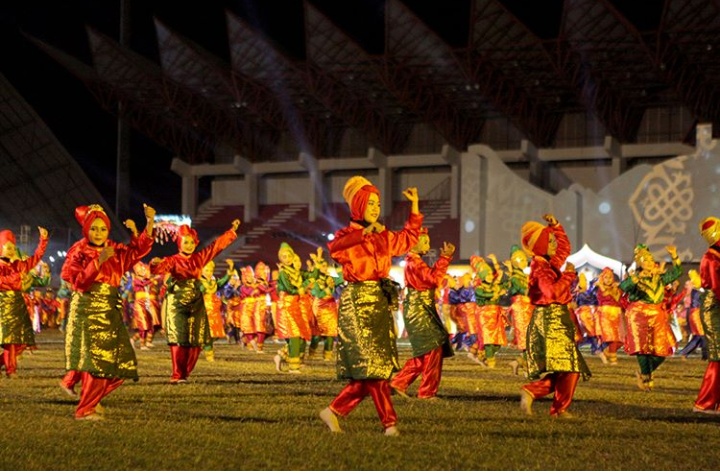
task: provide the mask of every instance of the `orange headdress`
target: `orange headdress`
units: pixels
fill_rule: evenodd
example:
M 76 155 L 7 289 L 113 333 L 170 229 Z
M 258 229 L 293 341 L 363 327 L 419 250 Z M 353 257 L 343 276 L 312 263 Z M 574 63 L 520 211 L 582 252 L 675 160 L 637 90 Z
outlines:
M 362 176 L 352 176 L 346 183 L 343 190 L 343 197 L 350 209 L 351 219 L 358 221 L 363 219 L 365 211 L 370 195 L 375 194 L 379 196 L 380 192 L 372 183 Z
M 7 242 L 11 242 L 16 245 L 16 238 L 13 232 L 9 230 L 3 230 L 1 231 L 0 232 L 0 247 L 4 246 Z
M 103 208 L 99 205 L 95 204 L 85 206 L 78 206 L 75 210 L 75 215 L 76 219 L 82 228 L 83 234 L 87 239 L 87 236 L 92 223 L 95 219 L 100 218 L 104 222 L 110 232 L 111 226 L 109 218 Z
M 528 221 L 521 227 L 521 241 L 523 248 L 530 256 L 535 255 L 547 255 L 550 233 L 549 227 L 545 226 L 538 222 L 532 221 Z
M 199 239 L 196 230 L 185 224 L 182 225 L 177 228 L 176 241 L 179 250 L 181 248 L 182 240 L 184 236 L 191 236 L 197 246 L 199 242 Z
M 701 235 L 708 243 L 711 246 L 715 245 L 720 239 L 720 219 L 713 217 L 707 217 L 700 223 L 699 227 Z

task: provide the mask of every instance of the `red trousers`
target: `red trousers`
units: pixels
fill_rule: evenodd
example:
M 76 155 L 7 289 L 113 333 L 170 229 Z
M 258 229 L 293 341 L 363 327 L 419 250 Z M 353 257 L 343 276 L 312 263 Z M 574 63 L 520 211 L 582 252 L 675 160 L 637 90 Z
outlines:
M 170 345 L 172 364 L 172 372 L 171 381 L 186 380 L 194 368 L 196 364 L 202 348 L 200 347 L 190 347 L 175 345 Z
M 61 380 L 61 384 L 68 389 L 73 390 L 76 384 L 81 382 L 82 376 L 82 372 L 75 370 L 69 370 Z
M 392 380 L 390 385 L 400 390 L 404 391 L 416 380 L 418 376 L 422 375 L 422 381 L 417 394 L 418 398 L 430 398 L 436 395 L 440 384 L 443 361 L 442 352 L 442 347 L 438 347 L 421 356 L 412 358 L 407 361 L 402 369 Z
M 390 386 L 387 380 L 371 379 L 365 379 L 363 380 L 351 380 L 335 399 L 332 402 L 329 407 L 332 412 L 339 416 L 346 416 L 369 394 L 372 398 L 381 422 L 384 428 L 388 428 L 397 424 L 397 416 L 392 403 Z
M 124 379 L 116 378 L 104 378 L 96 377 L 87 372 L 81 372 L 82 389 L 81 390 L 80 400 L 75 413 L 75 418 L 80 418 L 95 413 L 95 408 L 102 399 L 118 387 L 124 382 Z
M 699 391 L 698 395 L 695 401 L 695 407 L 704 410 L 717 410 L 720 403 L 720 362 L 716 361 L 709 361 Z
M 24 350 L 27 346 L 23 344 L 2 344 L 3 349 L 2 358 L 2 364 L 0 364 L 5 366 L 6 374 L 9 375 L 17 373 L 17 358 Z
M 557 415 L 567 411 L 572 401 L 575 389 L 580 377 L 580 373 L 574 372 L 554 372 L 545 375 L 542 379 L 525 385 L 522 388 L 536 399 L 546 396 L 554 392 L 554 398 L 550 410 L 550 415 Z

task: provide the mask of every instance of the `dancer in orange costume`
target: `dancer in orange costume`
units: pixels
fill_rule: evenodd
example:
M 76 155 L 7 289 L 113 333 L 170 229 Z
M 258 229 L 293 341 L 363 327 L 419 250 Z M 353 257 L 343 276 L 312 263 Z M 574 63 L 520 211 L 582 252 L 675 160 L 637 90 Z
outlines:
M 629 304 L 625 312 L 627 324 L 627 332 L 624 351 L 629 355 L 636 355 L 640 369 L 636 374 L 637 384 L 642 391 L 651 391 L 653 387 L 653 373 L 664 361 L 666 357 L 672 355 L 676 342 L 670 326 L 668 310 L 665 306 L 665 287 L 678 279 L 682 273 L 682 268 L 674 246 L 667 246 L 666 248 L 672 259 L 673 266 L 665 271 L 665 263 L 658 265 L 646 246 L 641 244 L 635 248 L 635 261 L 637 268 L 624 280 L 620 284 L 620 289 L 627 294 Z
M 716 415 L 720 415 L 720 218 L 714 217 L 707 217 L 699 225 L 701 235 L 707 242 L 709 247 L 701 259 L 699 270 L 701 286 L 705 293 L 701 305 L 700 316 L 706 340 L 708 359 L 708 363 L 692 411 Z
M 522 226 L 521 241 L 524 249 L 532 258 L 529 282 L 529 296 L 534 309 L 527 333 L 528 376 L 533 381 L 523 386 L 521 392 L 521 410 L 528 415 L 532 415 L 532 404 L 534 400 L 555 393 L 550 410 L 550 416 L 570 417 L 569 408 L 580 376 L 587 380 L 591 374 L 575 343 L 576 329 L 568 305 L 572 298 L 571 289 L 577 278 L 573 264 L 565 261 L 571 252 L 570 242 L 563 228 L 551 213 L 544 216 L 548 226 L 532 221 L 527 222 Z M 565 271 L 560 270 L 565 262 Z
M 524 272 L 528 266 L 528 258 L 526 253 L 517 245 L 513 245 L 511 249 L 511 255 L 509 261 L 504 262 L 509 274 L 509 288 L 508 292 L 511 298 L 511 304 L 509 310 L 509 314 L 513 328 L 514 337 L 513 343 L 517 349 L 521 351 L 521 355 L 516 359 L 509 363 L 515 375 L 518 375 L 519 367 L 523 367 L 523 372 L 527 372 L 526 349 L 526 335 L 528 326 L 534 309 L 531 303 L 528 294 L 528 275 Z
M 211 339 L 208 319 L 203 296 L 198 283 L 202 269 L 237 238 L 237 230 L 241 220 L 235 219 L 229 229 L 204 248 L 196 252 L 199 241 L 196 231 L 185 224 L 179 227 L 176 240 L 179 253 L 162 259 L 156 258 L 151 261 L 151 271 L 155 274 L 169 274 L 173 282 L 168 282 L 166 326 L 167 343 L 170 347 L 172 362 L 172 372 L 170 384 L 185 383 L 195 366 L 201 350 L 210 343 Z
M 264 341 L 270 332 L 268 315 L 269 313 L 268 296 L 271 292 L 271 285 L 270 278 L 271 274 L 270 267 L 260 260 L 256 265 L 254 271 L 257 288 L 260 293 L 256 304 L 254 316 L 255 340 L 257 344 L 257 353 L 264 353 Z
M 233 263 L 231 259 L 226 260 L 228 267 L 225 275 L 218 280 L 214 275 L 215 264 L 212 260 L 204 266 L 199 279 L 203 296 L 203 300 L 208 317 L 211 342 L 202 348 L 207 360 L 211 362 L 215 360 L 214 355 L 213 341 L 225 337 L 225 326 L 222 313 L 222 300 L 218 293 L 219 288 L 223 287 L 230 277 L 233 267 Z
M 333 276 L 329 273 L 328 264 L 322 254 L 322 249 L 318 248 L 316 254 L 311 254 L 314 264 L 315 274 L 310 292 L 313 298 L 314 333 L 309 349 L 309 355 L 312 355 L 318 346 L 320 341 L 324 341 L 323 359 L 327 361 L 333 361 L 333 348 L 337 330 L 338 311 L 337 302 L 334 296 L 335 288 L 344 282 L 343 275 Z
M 305 272 L 301 269 L 300 258 L 288 243 L 283 242 L 278 252 L 278 267 L 279 271 L 277 283 L 277 290 L 280 303 L 277 314 L 276 330 L 279 337 L 286 339 L 287 345 L 278 351 L 274 358 L 276 368 L 279 372 L 283 366 L 287 363 L 289 373 L 299 373 L 307 342 L 312 338 L 310 323 L 307 313 L 302 308 L 301 296 L 306 292 Z
M 496 364 L 496 353 L 507 344 L 507 338 L 505 327 L 507 323 L 503 309 L 500 303 L 500 299 L 507 291 L 509 283 L 500 267 L 494 254 L 490 254 L 487 258 L 491 261 L 492 267 L 481 256 L 471 256 L 470 261 L 471 266 L 475 272 L 475 287 L 476 317 L 478 328 L 478 340 L 482 340 L 483 349 L 478 351 L 478 358 L 490 368 L 494 368 Z
M 28 274 L 38 263 L 46 250 L 48 239 L 48 234 L 46 228 L 38 227 L 39 235 L 39 241 L 34 255 L 24 260 L 19 258 L 14 232 L 7 230 L 0 231 L 0 343 L 3 349 L 3 353 L 0 357 L 0 367 L 4 366 L 7 377 L 13 378 L 17 376 L 17 358 L 27 346 L 34 346 L 35 342 L 33 329 L 27 305 L 22 289 L 24 275 Z
M 109 240 L 110 221 L 104 210 L 98 205 L 76 207 L 75 216 L 82 227 L 84 237 L 70 248 L 60 274 L 74 292 L 66 332 L 66 379 L 72 380 L 79 371 L 83 386 L 74 419 L 95 421 L 102 418 L 100 401 L 123 383 L 124 379 L 138 380 L 136 356 L 121 314 L 119 289 L 121 277 L 151 250 L 153 240 L 152 235 L 155 212 L 153 208 L 143 204 L 146 221 L 146 228 L 139 236 L 134 221 L 128 220 L 124 223 L 133 234 L 128 246 Z M 64 388 L 71 391 L 74 383 Z
M 341 295 L 338 320 L 338 377 L 350 381 L 328 407 L 320 411 L 320 417 L 333 432 L 341 431 L 337 416 L 346 417 L 369 394 L 372 398 L 386 435 L 395 436 L 399 434 L 396 426 L 397 416 L 392 403 L 389 382 L 392 373 L 399 369 L 396 341 L 392 335 L 392 323 L 389 296 L 396 289 L 388 280 L 392 257 L 405 254 L 416 244 L 423 217 L 419 212 L 417 188 L 408 188 L 402 193 L 411 203 L 410 215 L 402 231 L 390 231 L 378 221 L 381 211 L 379 190 L 366 179 L 360 176 L 354 176 L 347 181 L 343 191 L 343 196 L 350 209 L 351 221 L 348 226 L 336 232 L 334 240 L 328 243 L 331 257 L 342 266 L 343 277 L 349 283 Z
M 422 260 L 421 255 L 425 255 L 430 249 L 430 240 L 426 229 L 422 229 L 417 243 L 407 255 L 405 260 L 404 277 L 406 285 L 406 295 L 403 307 L 403 317 L 412 348 L 412 357 L 408 359 L 400 372 L 394 376 L 390 384 L 396 393 L 408 398 L 406 391 L 418 376 L 422 376 L 422 381 L 417 393 L 417 399 L 432 399 L 436 397 L 441 382 L 443 358 L 454 356 L 449 339 L 449 335 L 442 322 L 434 304 L 435 292 L 446 273 L 455 250 L 454 244 L 444 242 L 440 253 L 440 257 L 431 268 Z
M 157 289 L 159 285 L 158 278 L 151 275 L 149 266 L 143 262 L 139 262 L 134 265 L 131 283 L 133 294 L 133 311 L 132 311 L 134 323 L 137 332 L 133 339 L 139 341 L 141 350 L 149 350 L 152 346 L 155 322 L 160 320 L 160 306 L 157 296 Z
M 625 331 L 623 317 L 623 312 L 621 302 L 621 292 L 619 287 L 619 283 L 610 267 L 605 267 L 601 272 L 594 287 L 597 301 L 597 308 L 596 306 L 598 334 L 602 342 L 603 348 L 603 352 L 609 364 L 614 365 L 618 364 L 617 352 L 622 347 L 625 336 Z

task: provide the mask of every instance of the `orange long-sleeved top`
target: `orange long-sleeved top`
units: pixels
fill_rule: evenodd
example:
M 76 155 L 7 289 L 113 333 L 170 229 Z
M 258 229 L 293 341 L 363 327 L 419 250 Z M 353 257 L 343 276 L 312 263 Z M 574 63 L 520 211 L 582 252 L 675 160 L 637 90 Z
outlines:
M 22 276 L 27 273 L 39 263 L 46 250 L 48 242 L 48 238 L 41 238 L 33 255 L 24 260 L 19 259 L 11 262 L 0 261 L 0 291 L 22 291 Z
M 699 270 L 702 288 L 708 289 L 712 290 L 716 298 L 720 298 L 720 253 L 717 249 L 710 247 L 703 256 L 700 263 Z
M 73 245 L 68 252 L 66 259 L 61 271 L 61 278 L 67 282 L 73 290 L 84 292 L 95 283 L 105 283 L 112 286 L 119 287 L 122 276 L 134 266 L 138 261 L 149 253 L 152 247 L 153 239 L 144 231 L 136 237 L 132 237 L 128 245 L 108 240 L 105 245 L 114 247 L 114 255 L 100 265 L 99 258 L 102 247 L 91 246 L 85 237 Z
M 558 224 L 549 228 L 557 240 L 557 249 L 554 255 L 548 260 L 541 256 L 535 256 L 531 263 L 531 271 L 528 284 L 528 295 L 533 305 L 567 304 L 572 300 L 571 287 L 577 276 L 575 271 L 560 272 L 560 268 L 570 254 L 571 246 L 563 227 Z
M 406 287 L 415 289 L 419 291 L 423 291 L 437 288 L 441 283 L 443 278 L 446 273 L 450 263 L 451 258 L 447 256 L 441 256 L 435 263 L 433 267 L 429 267 L 418 254 L 411 252 L 407 254 L 405 261 L 404 278 Z
M 336 232 L 335 237 L 328 245 L 331 257 L 342 266 L 343 277 L 347 282 L 377 281 L 388 276 L 392 261 L 392 257 L 405 254 L 417 243 L 419 232 L 423 219 L 423 215 L 411 213 L 402 231 L 391 231 L 386 229 L 382 232 L 363 235 L 363 227 L 359 224 L 352 222 L 346 227 Z
M 169 274 L 177 280 L 194 279 L 199 279 L 204 266 L 212 260 L 237 238 L 237 233 L 232 230 L 228 230 L 217 238 L 206 247 L 189 255 L 178 253 L 168 257 L 163 258 L 159 263 L 150 265 L 152 273 L 160 275 Z

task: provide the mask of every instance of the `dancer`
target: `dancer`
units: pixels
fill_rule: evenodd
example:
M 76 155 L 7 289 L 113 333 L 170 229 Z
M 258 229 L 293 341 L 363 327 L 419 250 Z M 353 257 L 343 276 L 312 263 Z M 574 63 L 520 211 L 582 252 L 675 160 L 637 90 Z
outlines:
M 276 331 L 279 337 L 286 339 L 287 345 L 278 351 L 274 358 L 276 368 L 279 372 L 285 363 L 287 364 L 289 373 L 298 374 L 300 370 L 302 362 L 301 358 L 305 352 L 307 342 L 312 338 L 310 322 L 302 308 L 301 295 L 305 295 L 305 277 L 307 272 L 302 271 L 300 258 L 288 243 L 282 241 L 278 254 L 278 266 L 279 272 L 277 282 L 277 291 L 280 302 L 277 313 Z
M 423 217 L 419 211 L 417 189 L 413 187 L 405 189 L 402 194 L 411 202 L 410 214 L 402 231 L 390 231 L 378 221 L 381 212 L 379 190 L 366 179 L 355 175 L 346 182 L 343 192 L 343 196 L 350 209 L 351 221 L 348 226 L 336 232 L 335 239 L 328 243 L 331 257 L 342 266 L 343 276 L 348 285 L 341 294 L 338 321 L 338 377 L 350 381 L 328 407 L 320 411 L 320 417 L 334 433 L 341 431 L 337 416 L 347 416 L 368 394 L 372 397 L 386 436 L 398 436 L 397 417 L 392 403 L 389 380 L 393 372 L 399 369 L 396 341 L 391 335 L 392 327 L 390 304 L 390 293 L 395 290 L 388 280 L 392 257 L 407 253 L 417 242 Z
M 210 336 L 210 341 L 207 345 L 203 347 L 203 352 L 207 360 L 211 362 L 215 361 L 214 354 L 213 341 L 225 337 L 225 327 L 222 312 L 222 301 L 218 293 L 218 289 L 223 287 L 230 277 L 233 267 L 233 260 L 227 259 L 228 269 L 225 275 L 218 280 L 214 275 L 215 265 L 214 261 L 210 261 L 204 266 L 199 279 L 201 292 L 203 293 L 203 301 L 208 317 Z
M 166 326 L 167 343 L 170 347 L 172 364 L 171 384 L 186 383 L 187 379 L 194 368 L 201 350 L 210 343 L 211 338 L 208 319 L 203 296 L 198 282 L 202 269 L 237 238 L 237 230 L 241 220 L 235 219 L 228 230 L 200 251 L 196 251 L 199 241 L 196 231 L 187 225 L 181 225 L 178 229 L 176 240 L 178 248 L 178 254 L 163 258 L 154 258 L 151 262 L 151 271 L 155 274 L 169 274 L 173 282 L 168 282 Z
M 714 217 L 707 217 L 700 224 L 700 233 L 707 242 L 709 247 L 701 259 L 699 270 L 701 286 L 705 291 L 705 295 L 702 301 L 700 316 L 705 335 L 708 355 L 708 362 L 698 394 L 692 411 L 716 415 L 720 415 L 720 218 Z
M 701 300 L 705 295 L 701 285 L 701 281 L 700 276 L 696 270 L 689 270 L 688 275 L 688 279 L 685 285 L 684 312 L 685 312 L 688 327 L 691 337 L 687 343 L 679 353 L 683 361 L 698 348 L 701 348 L 701 360 L 707 360 L 708 356 L 704 330 L 701 321 L 700 312 Z
M 538 380 L 522 386 L 520 409 L 528 415 L 532 415 L 532 404 L 535 399 L 554 393 L 554 398 L 550 410 L 550 416 L 572 417 L 568 411 L 580 376 L 587 380 L 591 374 L 575 342 L 576 328 L 567 304 L 572 300 L 571 288 L 578 277 L 573 264 L 565 261 L 571 252 L 571 246 L 565 231 L 552 214 L 544 214 L 547 226 L 533 221 L 527 222 L 522 226 L 521 241 L 525 251 L 533 256 L 529 281 L 529 296 L 535 308 L 527 331 L 527 353 L 529 378 Z M 565 262 L 565 271 L 560 270 Z
M 17 378 L 17 358 L 27 346 L 35 346 L 35 338 L 27 303 L 22 290 L 23 279 L 38 263 L 44 254 L 48 241 L 48 231 L 44 228 L 38 226 L 39 236 L 39 241 L 34 255 L 24 260 L 19 258 L 14 232 L 7 230 L 0 231 L 0 340 L 3 350 L 0 360 L 0 367 L 4 366 L 8 378 Z
M 480 362 L 477 356 L 477 348 L 475 344 L 477 338 L 476 334 L 470 333 L 470 320 L 474 317 L 476 308 L 474 287 L 472 285 L 472 274 L 466 273 L 460 277 L 458 282 L 450 289 L 448 297 L 450 304 L 454 307 L 455 322 L 457 326 L 457 330 L 455 336 L 451 342 L 455 345 L 455 352 L 465 348 L 468 350 L 467 356 L 472 360 L 479 363 Z
M 157 289 L 159 282 L 151 275 L 149 267 L 145 262 L 139 262 L 134 265 L 131 283 L 133 299 L 132 310 L 134 325 L 137 331 L 132 340 L 140 342 L 140 350 L 150 350 L 153 346 L 152 342 L 154 333 L 154 328 L 155 322 L 160 320 L 159 314 L 160 310 L 159 302 L 157 299 Z
M 651 391 L 654 385 L 653 373 L 664 361 L 666 357 L 672 355 L 676 341 L 670 326 L 668 313 L 664 305 L 665 287 L 678 279 L 682 273 L 681 265 L 674 246 L 667 246 L 666 249 L 670 255 L 673 265 L 665 271 L 665 263 L 658 265 L 653 256 L 645 245 L 639 244 L 634 251 L 637 268 L 629 273 L 628 277 L 620 283 L 620 289 L 627 294 L 629 304 L 625 312 L 628 327 L 624 351 L 629 355 L 636 355 L 640 369 L 636 372 L 637 386 L 644 391 Z
M 256 353 L 264 353 L 264 343 L 267 336 L 272 333 L 272 320 L 270 313 L 268 302 L 271 286 L 270 278 L 271 274 L 270 267 L 265 263 L 261 261 L 256 263 L 254 271 L 256 284 L 259 294 L 254 313 L 254 321 L 255 339 L 257 347 Z
M 225 285 L 221 288 L 222 300 L 225 307 L 225 316 L 227 327 L 227 331 L 226 335 L 228 344 L 241 344 L 241 326 L 242 304 L 242 281 L 238 274 L 237 270 L 230 266 L 228 272 L 228 280 Z
M 132 233 L 129 246 L 109 240 L 110 220 L 100 205 L 94 205 L 76 207 L 75 216 L 82 227 L 84 237 L 70 248 L 60 274 L 74 292 L 67 324 L 65 349 L 67 374 L 63 382 L 73 381 L 62 387 L 71 393 L 79 375 L 82 383 L 80 399 L 75 412 L 75 420 L 97 421 L 102 419 L 100 401 L 123 383 L 125 379 L 138 380 L 136 356 L 121 314 L 119 289 L 121 277 L 151 250 L 153 240 L 152 236 L 155 211 L 152 207 L 143 204 L 146 221 L 145 231 L 138 235 L 134 221 L 127 219 L 124 224 Z
M 316 273 L 310 292 L 313 298 L 313 311 L 315 322 L 313 338 L 308 351 L 311 356 L 318 346 L 320 341 L 324 342 L 323 360 L 328 361 L 333 361 L 333 348 L 337 330 L 338 311 L 337 302 L 334 296 L 335 288 L 343 283 L 342 273 L 335 277 L 329 274 L 328 263 L 323 256 L 322 248 L 318 248 L 316 254 L 310 254 L 313 260 Z
M 601 272 L 594 287 L 597 303 L 596 311 L 599 331 L 599 335 L 602 341 L 603 353 L 610 365 L 618 365 L 618 350 L 622 347 L 625 336 L 625 330 L 622 316 L 623 312 L 621 302 L 621 293 L 618 280 L 610 267 L 605 267 Z
M 528 266 L 528 255 L 518 246 L 514 244 L 511 248 L 511 253 L 510 260 L 504 263 L 508 270 L 510 286 L 508 292 L 511 298 L 511 304 L 509 310 L 510 317 L 514 335 L 513 343 L 518 350 L 521 351 L 521 355 L 509 363 L 512 369 L 514 375 L 518 375 L 520 366 L 525 374 L 527 371 L 526 342 L 527 328 L 532 316 L 533 308 L 528 295 L 528 275 L 524 272 Z
M 581 339 L 577 346 L 580 346 L 586 343 L 590 345 L 591 355 L 598 355 L 603 363 L 608 363 L 607 357 L 602 351 L 601 343 L 598 336 L 599 332 L 597 322 L 597 299 L 594 285 L 589 286 L 585 274 L 578 274 L 578 282 L 574 292 L 574 297 L 575 307 L 574 311 L 581 335 Z
M 404 278 L 406 285 L 406 295 L 403 307 L 403 317 L 412 348 L 412 358 L 408 359 L 402 369 L 390 382 L 391 388 L 397 393 L 407 398 L 407 388 L 415 381 L 418 376 L 422 376 L 422 381 L 417 394 L 418 399 L 430 400 L 435 398 L 441 381 L 443 358 L 454 356 L 453 350 L 450 345 L 449 336 L 437 312 L 434 297 L 435 291 L 441 283 L 456 249 L 452 243 L 444 242 L 438 259 L 431 269 L 422 259 L 420 255 L 424 255 L 430 250 L 430 240 L 425 227 L 420 232 L 418 243 L 409 251 L 405 259 Z
M 500 267 L 494 254 L 489 254 L 488 259 L 492 263 L 492 267 L 481 256 L 471 256 L 470 263 L 476 274 L 475 284 L 476 318 L 478 329 L 478 340 L 482 342 L 483 349 L 478 351 L 478 358 L 490 368 L 496 367 L 496 353 L 507 344 L 507 336 L 505 330 L 507 323 L 503 309 L 500 303 L 501 297 L 506 294 L 509 283 Z

